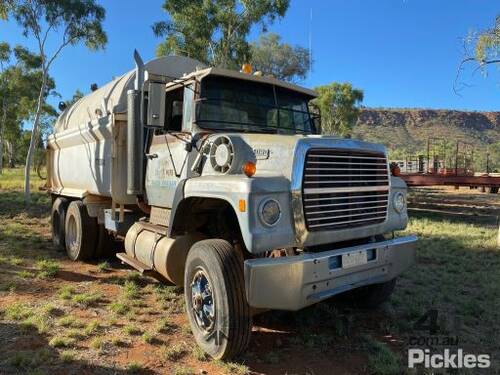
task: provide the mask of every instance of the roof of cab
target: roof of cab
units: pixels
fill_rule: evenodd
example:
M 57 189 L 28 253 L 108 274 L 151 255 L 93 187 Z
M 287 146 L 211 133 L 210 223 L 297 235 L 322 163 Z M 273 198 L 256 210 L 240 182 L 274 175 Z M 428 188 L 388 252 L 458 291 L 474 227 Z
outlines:
M 279 80 L 273 77 L 267 76 L 261 76 L 239 72 L 237 71 L 219 68 L 212 67 L 190 73 L 182 77 L 181 80 L 172 82 L 167 84 L 167 87 L 175 85 L 188 80 L 192 78 L 201 79 L 209 75 L 214 75 L 227 77 L 274 85 L 298 92 L 313 98 L 317 97 L 317 93 L 314 91 L 294 84 Z

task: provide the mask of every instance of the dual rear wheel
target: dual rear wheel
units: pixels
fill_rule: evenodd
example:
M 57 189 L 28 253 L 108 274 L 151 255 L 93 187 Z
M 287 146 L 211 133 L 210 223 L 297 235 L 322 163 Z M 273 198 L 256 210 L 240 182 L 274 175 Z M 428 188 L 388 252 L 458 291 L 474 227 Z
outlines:
M 53 203 L 51 216 L 52 230 L 52 237 L 54 245 L 61 251 L 65 249 L 69 258 L 74 261 L 83 261 L 108 255 L 112 252 L 114 247 L 113 240 L 103 225 L 99 225 L 96 219 L 89 216 L 87 210 L 82 201 L 78 200 L 71 201 L 63 197 L 57 197 Z

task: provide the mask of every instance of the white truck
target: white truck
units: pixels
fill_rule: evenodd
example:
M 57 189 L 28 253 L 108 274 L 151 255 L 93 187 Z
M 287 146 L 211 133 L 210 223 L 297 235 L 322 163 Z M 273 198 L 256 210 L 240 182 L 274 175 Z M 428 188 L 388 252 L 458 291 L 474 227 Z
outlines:
M 75 261 L 87 260 L 108 253 L 112 238 L 123 238 L 125 251 L 115 256 L 136 269 L 184 288 L 187 312 L 195 339 L 204 351 L 214 358 L 229 358 L 242 352 L 249 342 L 253 314 L 264 309 L 296 310 L 348 291 L 362 305 L 375 306 L 388 299 L 398 276 L 414 262 L 416 237 L 395 237 L 394 232 L 407 226 L 406 185 L 400 178 L 391 175 L 385 148 L 380 145 L 354 140 L 320 135 L 319 119 L 309 107 L 314 91 L 260 75 L 207 67 L 189 58 L 176 56 L 162 57 L 144 64 L 136 52 L 136 68 L 95 91 L 63 110 L 48 140 L 48 187 L 53 199 L 52 216 L 53 241 Z

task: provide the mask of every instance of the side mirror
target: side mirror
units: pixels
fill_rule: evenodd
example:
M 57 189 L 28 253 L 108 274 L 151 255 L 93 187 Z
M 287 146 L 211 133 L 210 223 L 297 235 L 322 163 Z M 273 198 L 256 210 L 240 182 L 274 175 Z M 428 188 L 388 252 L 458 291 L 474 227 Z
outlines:
M 165 123 L 165 97 L 166 99 L 165 83 L 160 83 L 150 82 L 147 84 L 148 90 L 146 116 L 146 121 L 145 126 L 157 128 L 163 128 Z
M 67 107 L 67 104 L 65 102 L 61 101 L 58 104 L 58 109 L 62 112 L 64 112 Z

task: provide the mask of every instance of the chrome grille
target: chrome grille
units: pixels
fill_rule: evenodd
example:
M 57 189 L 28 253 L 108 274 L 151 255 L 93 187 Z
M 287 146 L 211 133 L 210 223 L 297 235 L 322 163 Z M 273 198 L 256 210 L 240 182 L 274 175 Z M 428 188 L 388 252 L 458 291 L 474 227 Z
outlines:
M 307 228 L 311 231 L 340 229 L 370 225 L 385 221 L 387 212 L 389 189 L 389 178 L 386 158 L 384 154 L 361 151 L 344 151 L 329 149 L 312 149 L 307 153 L 303 179 L 303 201 L 304 211 Z

